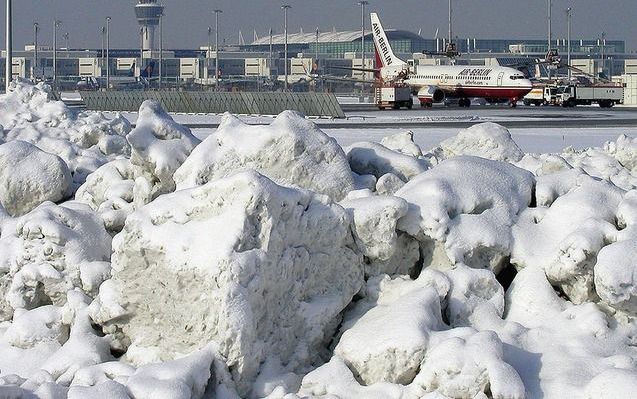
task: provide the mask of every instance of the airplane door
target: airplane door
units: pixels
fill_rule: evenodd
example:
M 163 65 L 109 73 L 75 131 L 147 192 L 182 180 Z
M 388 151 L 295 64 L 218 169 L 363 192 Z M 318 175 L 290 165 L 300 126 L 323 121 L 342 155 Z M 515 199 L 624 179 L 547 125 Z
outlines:
M 447 74 L 443 74 L 442 77 L 441 82 L 442 84 L 446 84 L 448 81 L 448 76 Z
M 500 72 L 497 79 L 497 84 L 498 86 L 502 86 L 503 84 L 503 80 L 504 72 Z

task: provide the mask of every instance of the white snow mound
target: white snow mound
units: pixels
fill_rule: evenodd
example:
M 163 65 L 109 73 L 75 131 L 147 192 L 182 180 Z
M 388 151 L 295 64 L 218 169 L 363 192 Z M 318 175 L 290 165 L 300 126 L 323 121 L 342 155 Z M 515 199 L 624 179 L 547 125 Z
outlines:
M 440 160 L 448 159 L 456 156 L 465 155 L 472 155 L 499 161 L 512 162 L 520 161 L 525 155 L 513 140 L 509 131 L 503 126 L 490 122 L 473 125 L 466 129 L 461 130 L 459 134 L 440 143 L 438 147 L 434 148 L 431 152 Z
M 71 174 L 65 162 L 55 155 L 41 151 L 38 147 L 23 141 L 14 141 L 0 145 L 0 202 L 9 214 L 13 216 L 19 216 L 27 213 L 45 201 L 57 202 L 69 196 L 71 187 Z
M 92 310 L 94 320 L 116 335 L 125 346 L 132 344 L 141 348 L 157 348 L 162 360 L 171 360 L 176 354 L 192 352 L 214 341 L 219 347 L 219 352 L 225 358 L 242 395 L 248 395 L 262 362 L 272 357 L 280 360 L 290 372 L 304 370 L 325 354 L 326 344 L 339 321 L 339 315 L 363 283 L 362 257 L 357 252 L 350 229 L 350 216 L 326 197 L 302 190 L 282 187 L 256 172 L 245 172 L 198 187 L 162 196 L 129 216 L 122 232 L 114 238 L 113 278 L 103 286 Z
M 249 126 L 230 114 L 225 114 L 218 129 L 199 146 L 192 153 L 175 175 L 178 190 L 205 184 L 209 181 L 231 175 L 239 171 L 255 170 L 280 184 L 297 186 L 328 195 L 335 200 L 340 200 L 354 188 L 354 181 L 345 154 L 336 141 L 325 134 L 312 122 L 307 120 L 299 113 L 292 111 L 285 111 L 278 116 L 270 126 Z

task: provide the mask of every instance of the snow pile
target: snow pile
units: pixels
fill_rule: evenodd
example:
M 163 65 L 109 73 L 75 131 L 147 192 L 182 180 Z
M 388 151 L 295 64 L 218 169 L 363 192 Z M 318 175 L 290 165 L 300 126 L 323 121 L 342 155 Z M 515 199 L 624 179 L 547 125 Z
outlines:
M 281 184 L 297 186 L 328 195 L 335 200 L 341 200 L 354 186 L 354 181 L 344 153 L 334 140 L 319 130 L 317 126 L 296 112 L 288 111 L 281 113 L 270 126 L 249 126 L 230 114 L 224 116 L 218 129 L 193 151 L 191 155 L 177 171 L 174 177 L 178 189 L 190 188 L 242 171 L 253 169 Z
M 18 216 L 29 212 L 43 202 L 48 201 L 56 202 L 70 195 L 71 175 L 66 164 L 59 157 L 42 151 L 35 146 L 23 141 L 14 141 L 0 145 L 0 203 L 11 216 Z
M 175 187 L 173 175 L 200 142 L 197 138 L 193 136 L 189 129 L 178 124 L 163 110 L 159 102 L 152 100 L 146 100 L 140 107 L 136 127 L 126 138 L 132 148 L 131 163 L 141 167 L 155 178 L 153 192 L 162 193 L 174 191 Z
M 509 131 L 504 127 L 495 123 L 487 122 L 488 123 L 477 124 L 465 129 L 461 130 L 459 134 L 440 143 L 440 145 L 431 151 L 439 160 L 443 160 L 462 155 L 471 155 L 499 161 L 512 162 L 516 162 L 521 160 L 524 154 L 518 146 L 513 140 Z
M 475 273 L 491 273 L 487 271 L 478 271 L 458 264 L 457 272 L 465 277 L 458 279 L 458 275 L 426 270 L 415 280 L 404 278 L 389 279 L 386 275 L 369 281 L 365 298 L 350 313 L 343 326 L 344 331 L 330 362 L 309 374 L 303 379 L 300 395 L 321 395 L 330 394 L 356 397 L 356 392 L 365 397 L 382 397 L 386 398 L 419 397 L 433 393 L 453 398 L 475 397 L 490 391 L 493 397 L 512 398 L 524 397 L 524 386 L 516 370 L 504 361 L 503 344 L 494 332 L 479 332 L 472 328 L 451 328 L 442 321 L 445 307 L 456 299 L 453 290 L 463 291 L 462 281 L 466 279 L 476 288 L 481 284 Z M 502 289 L 494 295 L 504 302 Z M 485 297 L 481 302 L 486 303 L 490 300 Z
M 357 253 L 349 227 L 350 219 L 344 210 L 324 197 L 300 190 L 281 187 L 253 171 L 211 182 L 199 187 L 162 196 L 129 217 L 122 232 L 114 239 L 113 278 L 101 287 L 98 301 L 93 304 L 93 319 L 117 337 L 123 347 L 129 347 L 128 360 L 142 364 L 153 352 L 162 360 L 170 360 L 180 353 L 188 353 L 210 342 L 218 343 L 220 354 L 225 358 L 242 395 L 248 395 L 263 361 L 281 362 L 288 371 L 305 371 L 325 353 L 323 348 L 339 321 L 339 315 L 363 283 L 361 256 Z
M 390 136 L 385 137 L 381 140 L 380 144 L 389 149 L 395 151 L 417 158 L 421 157 L 423 154 L 421 148 L 414 142 L 413 137 L 413 132 L 409 131 L 405 131 L 407 132 L 400 133 Z
M 396 227 L 398 220 L 407 214 L 408 204 L 400 198 L 391 196 L 376 196 L 345 200 L 340 203 L 351 215 L 354 222 L 353 231 L 356 242 L 365 257 L 365 275 L 370 276 L 381 274 L 412 274 L 420 256 L 418 242 L 406 234 L 397 231 Z
M 619 205 L 622 201 L 624 192 L 610 183 L 596 180 L 588 175 L 582 174 L 574 178 L 571 174 L 560 174 L 563 179 L 575 180 L 575 186 L 567 192 L 543 206 L 523 212 L 513 231 L 515 241 L 511 262 L 519 268 L 536 267 L 544 270 L 550 282 L 560 287 L 571 301 L 578 303 L 596 299 L 593 270 L 599 250 L 612 241 L 617 231 L 615 221 Z M 540 177 L 537 184 L 538 192 L 543 190 L 544 178 Z M 554 183 L 549 175 L 549 183 Z
M 510 253 L 512 241 L 511 229 L 521 211 L 531 203 L 533 186 L 536 181 L 530 173 L 506 163 L 468 156 L 459 156 L 443 162 L 436 167 L 414 178 L 397 192 L 396 196 L 403 198 L 410 204 L 407 215 L 398 221 L 398 229 L 405 232 L 421 241 L 422 245 L 431 246 L 431 241 L 436 242 L 432 251 L 428 255 L 430 261 L 424 265 L 435 264 L 440 265 L 462 263 L 478 268 L 489 268 L 497 274 L 503 266 L 502 262 Z M 441 245 L 445 245 L 442 254 L 440 250 Z
M 67 291 L 78 288 L 87 295 L 95 295 L 101 283 L 109 277 L 111 248 L 111 238 L 107 233 L 100 218 L 84 205 L 72 203 L 59 206 L 49 203 L 44 203 L 33 211 L 19 218 L 9 220 L 3 224 L 2 233 L 0 237 L 0 320 L 9 320 L 17 309 L 31 309 L 48 304 L 64 305 Z
M 107 163 L 90 175 L 76 193 L 76 200 L 87 204 L 101 215 L 109 231 L 119 232 L 123 227 L 125 218 L 136 209 L 148 203 L 161 194 L 176 190 L 173 175 L 200 141 L 192 135 L 189 129 L 174 122 L 157 101 L 148 100 L 141 104 L 136 127 L 126 138 L 132 149 L 131 159 L 120 159 Z
M 637 138 L 632 138 L 622 135 L 614 142 L 609 142 L 604 145 L 604 150 L 618 161 L 624 167 L 630 171 L 633 175 L 637 175 Z
M 429 168 L 428 163 L 421 159 L 392 150 L 378 143 L 366 142 L 352 144 L 347 150 L 347 157 L 352 170 L 360 175 L 370 174 L 380 178 L 387 174 L 392 174 L 398 177 L 405 183 L 415 176 L 424 172 Z
M 0 133 L 0 142 L 19 140 L 30 142 L 44 151 L 57 155 L 67 163 L 73 177 L 74 189 L 82 184 L 87 176 L 103 164 L 118 157 L 130 155 L 130 149 L 125 137 L 131 130 L 130 122 L 118 115 L 113 119 L 108 119 L 99 112 L 78 112 L 70 109 L 60 101 L 53 101 L 50 87 L 42 83 L 35 85 L 27 81 L 18 79 L 12 82 L 9 94 L 0 96 L 0 123 L 4 128 L 4 132 Z
M 88 205 L 102 217 L 105 225 L 109 231 L 119 232 L 123 228 L 126 217 L 138 207 L 151 202 L 155 194 L 152 189 L 153 176 L 143 170 L 141 166 L 133 165 L 127 158 L 107 163 L 88 176 L 86 182 L 77 190 L 75 200 Z
M 175 123 L 155 102 L 143 103 L 137 128 L 127 135 L 126 123 L 109 122 L 97 113 L 77 114 L 49 97 L 46 87 L 17 82 L 11 94 L 1 97 L 0 121 L 9 128 L 9 142 L 0 146 L 0 351 L 0 397 L 79 398 L 258 398 L 279 399 L 322 398 L 495 398 L 512 399 L 549 397 L 618 398 L 634 396 L 637 373 L 637 204 L 635 140 L 623 136 L 601 148 L 550 154 L 522 154 L 503 127 L 487 123 L 464 131 L 424 156 L 409 131 L 385 138 L 381 143 L 358 143 L 346 153 L 313 124 L 294 112 L 283 112 L 271 126 L 249 126 L 226 114 L 219 130 L 199 145 L 189 130 Z M 86 176 L 73 201 L 55 204 L 68 198 Z

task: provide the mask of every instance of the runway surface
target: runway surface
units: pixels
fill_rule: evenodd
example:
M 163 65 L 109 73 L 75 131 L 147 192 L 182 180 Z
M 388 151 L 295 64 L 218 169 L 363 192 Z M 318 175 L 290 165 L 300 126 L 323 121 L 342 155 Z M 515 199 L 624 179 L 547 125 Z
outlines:
M 637 108 L 616 107 L 609 109 L 603 109 L 595 106 L 566 109 L 559 107 L 519 107 L 514 109 L 498 106 L 477 106 L 469 109 L 447 108 L 400 110 L 348 112 L 345 119 L 311 118 L 324 129 L 350 129 L 355 126 L 371 129 L 400 128 L 408 129 L 431 128 L 464 128 L 482 122 L 496 122 L 508 128 L 585 128 L 630 127 L 637 126 Z M 221 114 L 174 114 L 175 120 L 191 128 L 217 128 L 221 119 Z M 238 116 L 248 124 L 269 124 L 274 116 Z M 136 113 L 124 113 L 133 124 L 137 117 Z

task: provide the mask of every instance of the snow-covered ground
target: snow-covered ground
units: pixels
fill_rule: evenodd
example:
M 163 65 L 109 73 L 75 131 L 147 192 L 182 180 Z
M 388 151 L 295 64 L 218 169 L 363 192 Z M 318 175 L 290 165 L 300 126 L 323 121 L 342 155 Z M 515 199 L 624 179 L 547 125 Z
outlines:
M 467 129 L 369 129 L 361 128 L 325 130 L 295 112 L 287 112 L 251 125 L 255 118 L 216 116 L 220 128 L 191 130 L 179 124 L 191 116 L 168 116 L 157 102 L 147 101 L 130 121 L 125 115 L 75 111 L 49 99 L 49 88 L 18 81 L 0 102 L 0 398 L 439 398 L 630 398 L 637 392 L 637 144 L 634 129 L 507 129 L 494 123 L 479 123 Z

